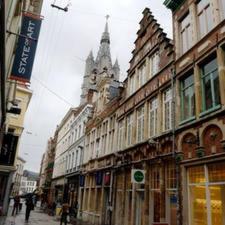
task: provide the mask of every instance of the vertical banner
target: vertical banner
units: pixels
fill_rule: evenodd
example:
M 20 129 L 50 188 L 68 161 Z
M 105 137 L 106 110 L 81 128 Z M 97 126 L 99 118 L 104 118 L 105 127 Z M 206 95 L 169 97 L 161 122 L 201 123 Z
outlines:
M 96 172 L 95 176 L 96 182 L 96 186 L 98 186 L 102 185 L 103 175 L 102 171 L 97 171 L 99 172 Z
M 85 176 L 84 175 L 80 175 L 79 179 L 80 187 L 84 187 L 85 181 Z
M 22 21 L 22 26 L 19 38 L 18 39 L 17 47 L 14 62 L 10 79 L 21 81 L 26 83 L 30 81 L 35 54 L 40 30 L 42 19 L 40 16 L 38 16 L 28 13 L 24 13 Z

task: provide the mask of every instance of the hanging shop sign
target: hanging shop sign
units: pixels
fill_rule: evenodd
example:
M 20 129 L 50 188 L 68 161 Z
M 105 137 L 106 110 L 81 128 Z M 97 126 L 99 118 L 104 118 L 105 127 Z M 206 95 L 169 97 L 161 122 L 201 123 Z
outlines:
M 80 175 L 79 180 L 80 187 L 84 187 L 85 181 L 85 176 L 84 175 Z
M 99 171 L 97 172 L 96 173 L 95 178 L 96 182 L 96 186 L 102 185 L 103 175 L 104 174 L 100 171 Z
M 10 79 L 21 81 L 26 83 L 30 81 L 32 70 L 37 44 L 37 42 L 39 35 L 42 19 L 40 16 L 38 16 L 28 13 L 24 13 L 23 15 L 21 32 L 20 33 L 18 40 L 17 46 L 12 72 Z
M 104 176 L 104 184 L 105 186 L 109 186 L 110 184 L 111 177 L 111 173 L 110 172 L 106 172 Z
M 143 184 L 145 183 L 145 172 L 144 170 L 136 169 L 132 169 L 131 176 L 131 181 L 132 183 Z
M 9 166 L 13 166 L 14 164 L 16 152 L 18 140 L 18 136 L 15 136 L 11 134 L 5 134 L 3 138 L 3 142 L 0 154 L 0 164 L 2 165 Z

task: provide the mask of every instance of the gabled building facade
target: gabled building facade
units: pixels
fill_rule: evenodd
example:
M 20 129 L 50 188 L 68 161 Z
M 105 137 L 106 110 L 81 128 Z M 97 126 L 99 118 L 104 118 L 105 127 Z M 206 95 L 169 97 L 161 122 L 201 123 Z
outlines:
M 135 48 L 132 52 L 133 56 L 130 62 L 130 66 L 125 84 L 124 94 L 117 111 L 118 135 L 117 144 L 117 152 L 114 163 L 114 183 L 113 224 L 139 225 L 146 224 L 176 224 L 176 194 L 177 196 L 175 171 L 173 122 L 172 115 L 174 110 L 173 105 L 174 96 L 173 92 L 172 73 L 174 56 L 173 43 L 166 35 L 148 8 L 143 11 L 143 17 L 140 23 L 140 27 L 137 33 L 137 38 L 135 42 Z M 135 169 L 141 171 L 144 175 L 145 179 L 142 184 L 133 182 L 133 173 Z

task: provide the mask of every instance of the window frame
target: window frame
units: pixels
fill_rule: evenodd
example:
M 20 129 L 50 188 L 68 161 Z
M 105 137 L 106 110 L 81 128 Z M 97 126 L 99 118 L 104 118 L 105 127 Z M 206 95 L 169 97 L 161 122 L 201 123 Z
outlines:
M 195 112 L 192 116 L 191 113 L 191 100 L 189 96 L 188 100 L 188 104 L 189 116 L 190 117 L 184 118 L 184 92 L 188 89 L 193 88 L 194 98 L 194 113 L 195 111 L 195 92 L 194 79 L 194 75 L 193 71 L 189 73 L 180 79 L 180 92 L 181 106 L 180 104 L 181 110 L 181 122 L 188 120 L 194 119 L 195 117 Z M 191 76 L 193 76 L 193 79 L 192 83 L 185 87 L 184 86 L 184 81 Z
M 145 115 L 144 117 L 145 111 L 145 105 L 142 105 L 138 107 L 136 112 L 137 114 L 137 132 L 136 137 L 137 143 L 143 141 L 144 139 L 144 123 L 145 117 L 144 119 Z M 140 137 L 139 134 L 139 130 L 140 129 Z M 139 112 L 141 112 L 140 116 L 139 113 Z M 139 128 L 139 124 L 140 124 L 140 128 Z
M 150 78 L 154 77 L 159 71 L 160 70 L 159 66 L 160 62 L 159 50 L 155 51 L 150 57 Z
M 206 112 L 216 109 L 217 109 L 218 106 L 219 108 L 221 103 L 217 104 L 216 105 L 215 98 L 215 89 L 213 79 L 213 74 L 216 70 L 217 72 L 218 78 L 219 80 L 219 74 L 218 67 L 217 56 L 213 56 L 209 58 L 211 59 L 199 65 L 200 73 L 201 87 L 202 111 L 203 115 Z M 204 80 L 208 75 L 210 78 L 210 83 L 212 94 L 211 92 L 212 102 L 212 107 L 207 109 L 206 108 L 205 88 L 204 84 Z M 203 75 L 203 67 L 208 64 L 215 59 L 217 67 L 215 68 L 206 74 Z
M 163 94 L 163 131 L 165 132 L 170 130 L 171 128 L 172 130 L 172 88 L 170 87 L 164 91 Z M 169 123 L 169 128 L 166 128 L 166 109 L 165 111 L 166 107 L 164 106 L 168 103 L 169 105 L 169 117 L 168 115 Z M 169 90 L 170 92 L 170 96 L 167 100 L 166 98 L 165 100 L 166 94 Z
M 215 182 L 210 181 L 209 176 L 210 172 L 209 165 L 218 163 L 219 162 L 215 162 L 211 163 L 207 163 L 195 166 L 188 167 L 186 168 L 187 180 L 187 188 L 188 206 L 188 224 L 191 225 L 193 221 L 192 220 L 192 212 L 191 208 L 192 204 L 191 199 L 192 201 L 193 196 L 191 196 L 191 187 L 201 186 L 205 187 L 205 196 L 207 212 L 206 219 L 207 225 L 211 225 L 212 223 L 212 215 L 211 204 L 210 199 L 211 201 L 210 190 L 210 186 L 223 185 L 225 186 L 225 181 Z M 204 171 L 204 181 L 200 182 L 190 182 L 190 168 L 194 168 L 195 167 L 203 167 Z
M 180 32 L 179 31 L 180 38 L 180 42 L 181 54 L 183 54 L 189 50 L 192 46 L 193 45 L 192 42 L 193 44 L 191 33 L 191 26 L 192 28 L 190 19 L 191 17 L 189 10 L 180 20 L 179 22 L 179 26 Z M 184 48 L 184 39 L 182 37 L 184 36 L 181 34 L 184 34 L 187 47 L 186 48 L 185 50 Z M 185 24 L 183 29 L 182 27 L 183 27 L 182 25 L 182 22 Z M 188 19 L 188 22 L 184 21 Z
M 130 113 L 127 117 L 127 133 L 126 131 L 127 135 L 127 146 L 130 146 L 132 144 L 133 128 L 133 121 L 134 123 L 133 113 Z
M 158 110 L 158 96 L 156 96 L 152 98 L 149 102 L 149 113 L 148 117 L 149 121 L 149 137 L 155 137 L 153 136 L 157 135 L 158 131 L 158 114 L 157 116 Z M 151 132 L 152 123 L 151 119 L 151 113 L 155 114 L 154 115 L 153 128 L 154 126 L 153 130 L 154 130 L 152 135 Z M 153 105 L 152 109 L 151 106 L 151 105 Z M 153 103 L 156 102 L 155 104 Z
M 198 10 L 198 4 L 203 0 L 198 0 L 200 1 L 197 1 L 196 5 L 196 9 L 198 25 L 199 35 L 199 39 L 203 38 L 206 35 L 212 30 L 214 26 L 213 22 L 213 18 L 212 7 L 210 0 L 209 1 L 209 2 L 204 5 L 202 9 Z M 208 9 L 210 10 L 210 14 L 212 23 L 212 27 L 209 27 L 208 18 L 207 8 Z M 201 26 L 200 17 L 201 14 L 203 14 L 204 23 L 204 27 L 202 26 Z M 205 33 L 202 33 L 201 27 L 205 28 L 204 29 L 205 31 Z

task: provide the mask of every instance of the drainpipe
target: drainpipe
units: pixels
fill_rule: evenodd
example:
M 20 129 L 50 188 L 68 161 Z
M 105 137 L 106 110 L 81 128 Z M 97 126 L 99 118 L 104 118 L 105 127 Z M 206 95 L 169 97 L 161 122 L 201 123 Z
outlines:
M 181 191 L 180 182 L 180 167 L 179 163 L 176 159 L 177 152 L 176 149 L 176 142 L 175 144 L 176 138 L 176 131 L 176 94 L 175 77 L 176 75 L 175 68 L 171 69 L 171 71 L 172 76 L 171 79 L 172 98 L 172 145 L 173 157 L 175 165 L 176 175 L 176 183 L 177 191 L 176 189 L 177 207 L 176 205 L 177 211 L 177 225 L 182 225 L 181 218 L 181 210 L 180 203 L 181 205 L 180 198 L 180 189 Z

